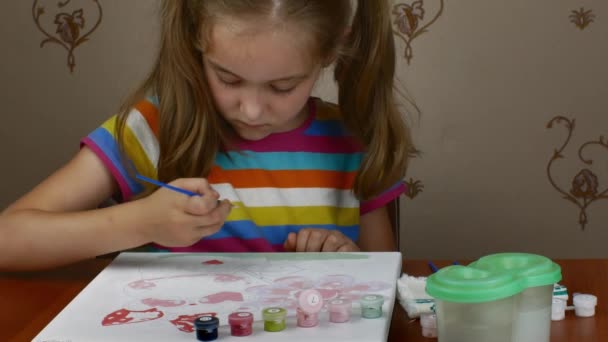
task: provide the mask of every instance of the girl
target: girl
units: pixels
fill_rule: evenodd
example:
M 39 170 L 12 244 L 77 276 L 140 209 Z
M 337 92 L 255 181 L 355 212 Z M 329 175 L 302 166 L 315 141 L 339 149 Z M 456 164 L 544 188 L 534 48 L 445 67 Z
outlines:
M 389 0 L 359 1 L 352 24 L 350 0 L 187 0 L 163 2 L 160 52 L 152 72 L 117 114 L 81 141 L 82 148 L 72 160 L 4 211 L 0 218 L 0 269 L 26 269 L 50 267 L 102 254 L 143 246 L 165 251 L 378 251 L 395 249 L 385 205 L 405 191 L 402 182 L 409 154 L 413 149 L 410 136 L 394 98 L 395 55 Z M 322 69 L 334 64 L 339 91 L 338 107 L 309 96 Z M 189 196 L 163 188 L 155 189 L 137 180 L 138 173 L 202 195 Z M 111 197 L 121 203 L 101 209 L 99 205 Z

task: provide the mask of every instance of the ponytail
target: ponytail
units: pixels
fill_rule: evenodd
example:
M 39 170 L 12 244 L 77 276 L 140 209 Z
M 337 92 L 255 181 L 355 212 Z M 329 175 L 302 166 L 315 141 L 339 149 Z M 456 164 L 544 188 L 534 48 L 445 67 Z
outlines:
M 346 40 L 345 52 L 337 61 L 334 76 L 338 84 L 338 97 L 340 109 L 344 116 L 345 124 L 367 149 L 355 181 L 354 192 L 360 199 L 367 199 L 389 188 L 404 178 L 409 156 L 413 149 L 409 130 L 397 106 L 394 85 L 396 61 L 393 31 L 388 0 L 359 0 L 351 31 Z
M 117 128 L 121 152 L 124 156 L 124 129 L 130 110 L 146 95 L 156 95 L 159 101 L 158 138 L 160 153 L 157 169 L 159 180 L 167 182 L 184 177 L 205 177 L 209 174 L 217 152 L 223 150 L 227 140 L 227 132 L 213 103 L 211 92 L 204 76 L 204 70 L 202 62 L 202 53 L 199 48 L 201 25 L 201 1 L 162 1 L 161 21 L 160 50 L 153 69 L 149 76 L 130 98 L 125 102 L 118 117 Z

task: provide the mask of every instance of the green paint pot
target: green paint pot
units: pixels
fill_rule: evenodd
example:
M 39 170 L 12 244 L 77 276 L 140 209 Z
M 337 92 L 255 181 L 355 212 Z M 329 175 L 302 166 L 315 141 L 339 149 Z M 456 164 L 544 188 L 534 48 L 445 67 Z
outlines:
M 381 295 L 372 294 L 368 294 L 361 297 L 360 301 L 361 309 L 361 314 L 363 318 L 372 319 L 378 318 L 382 316 L 382 308 L 384 301 L 384 297 Z
M 263 310 L 262 315 L 264 322 L 264 330 L 270 332 L 280 332 L 286 328 L 286 321 L 287 311 L 283 308 L 275 307 L 271 307 Z

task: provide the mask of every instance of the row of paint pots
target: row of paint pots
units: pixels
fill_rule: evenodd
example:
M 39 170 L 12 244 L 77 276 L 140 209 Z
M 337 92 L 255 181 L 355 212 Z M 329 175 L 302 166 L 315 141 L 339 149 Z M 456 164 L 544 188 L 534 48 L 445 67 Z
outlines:
M 324 304 L 322 296 L 317 290 L 311 289 L 302 292 L 298 298 L 297 327 L 316 327 L 319 323 L 319 314 Z M 229 315 L 228 320 L 232 336 L 247 336 L 253 334 L 254 315 L 250 312 L 235 312 Z M 287 309 L 279 307 L 270 307 L 263 309 L 262 314 L 264 325 L 264 330 L 268 332 L 282 332 L 286 327 Z M 210 315 L 197 318 L 194 323 L 198 341 L 213 341 L 218 338 L 219 318 Z M 352 302 L 348 299 L 334 299 L 328 302 L 329 321 L 333 323 L 344 323 L 350 321 L 352 310 Z M 368 319 L 374 319 L 382 316 L 382 308 L 384 301 L 384 297 L 380 295 L 370 294 L 362 296 L 359 302 L 361 307 L 361 317 Z

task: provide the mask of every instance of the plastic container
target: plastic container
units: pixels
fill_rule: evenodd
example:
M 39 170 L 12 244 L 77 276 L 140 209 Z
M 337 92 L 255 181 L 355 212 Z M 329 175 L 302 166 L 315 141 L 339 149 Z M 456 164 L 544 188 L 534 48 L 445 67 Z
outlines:
M 233 312 L 228 316 L 228 320 L 230 327 L 232 336 L 242 337 L 251 335 L 253 331 L 253 327 L 252 327 L 254 319 L 253 314 L 249 312 Z
M 483 257 L 468 266 L 448 266 L 431 275 L 427 280 L 427 293 L 435 298 L 439 341 L 444 342 L 458 341 L 529 342 L 549 342 L 553 284 L 561 279 L 561 272 L 559 266 L 548 259 L 538 255 L 519 253 L 502 253 Z
M 262 314 L 264 322 L 264 330 L 270 332 L 278 332 L 284 330 L 286 327 L 286 319 L 287 313 L 286 309 L 277 307 L 272 307 L 263 309 Z
M 381 295 L 370 294 L 362 296 L 360 299 L 361 311 L 362 317 L 368 319 L 373 319 L 378 318 L 382 316 L 382 308 L 384 301 L 384 297 Z
M 351 319 L 352 305 L 352 301 L 348 299 L 334 299 L 329 302 L 328 306 L 329 316 L 329 321 L 335 323 L 342 323 L 347 322 Z
M 438 337 L 437 326 L 437 318 L 435 314 L 434 314 L 425 313 L 420 315 L 420 322 L 422 329 L 422 333 L 423 337 L 434 338 Z
M 319 312 L 324 305 L 323 298 L 320 292 L 314 289 L 309 289 L 301 292 L 298 298 L 297 319 L 297 325 L 300 327 L 313 327 L 318 325 L 319 321 L 318 316 Z
M 197 340 L 202 341 L 213 341 L 217 340 L 218 336 L 219 318 L 212 316 L 201 316 L 194 321 L 194 326 L 196 330 L 196 334 Z
M 508 272 L 521 283 L 522 291 L 516 296 L 513 341 L 522 342 L 550 342 L 550 329 L 554 284 L 561 279 L 561 270 L 559 266 L 546 257 L 538 255 L 521 253 L 502 253 L 483 257 L 469 266 L 496 273 Z
M 597 304 L 597 297 L 593 295 L 587 294 L 578 294 L 573 296 L 573 301 L 574 305 L 575 315 L 579 317 L 591 317 L 595 315 L 595 307 Z
M 552 321 L 556 321 L 563 320 L 565 317 L 565 312 L 567 304 L 565 300 L 556 298 L 555 297 L 552 301 L 552 308 L 551 319 Z

